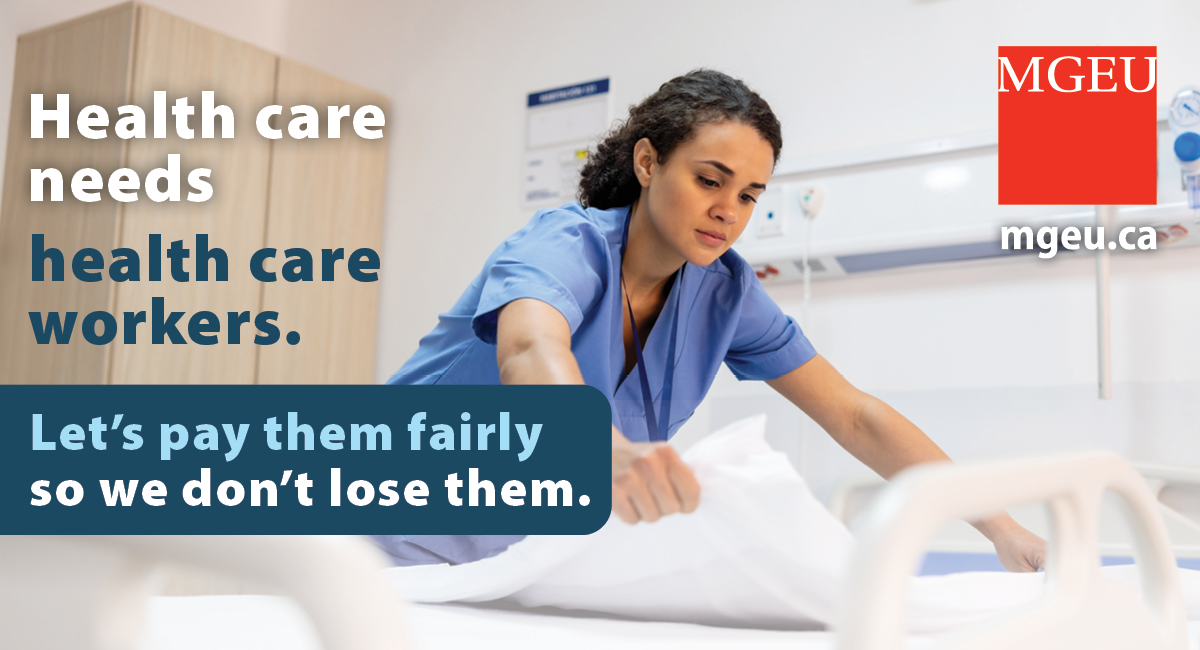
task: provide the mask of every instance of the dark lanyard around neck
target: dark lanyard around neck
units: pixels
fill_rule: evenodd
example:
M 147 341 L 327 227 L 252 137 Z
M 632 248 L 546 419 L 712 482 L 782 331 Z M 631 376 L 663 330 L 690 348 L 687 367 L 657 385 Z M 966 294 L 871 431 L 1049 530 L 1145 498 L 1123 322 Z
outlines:
M 638 369 L 650 441 L 666 441 L 670 422 L 669 418 L 673 379 L 680 296 L 676 295 L 674 312 L 669 339 L 668 352 L 664 370 L 661 412 L 660 418 L 655 418 L 652 395 L 646 371 L 644 358 L 631 302 L 626 291 L 627 306 L 634 338 Z M 632 213 L 631 205 L 624 226 L 620 252 L 622 267 L 620 273 L 621 284 L 624 289 L 623 272 L 623 265 Z M 681 284 L 684 264 L 679 270 L 672 291 L 678 291 Z M 661 430 L 658 425 L 659 421 L 664 424 Z

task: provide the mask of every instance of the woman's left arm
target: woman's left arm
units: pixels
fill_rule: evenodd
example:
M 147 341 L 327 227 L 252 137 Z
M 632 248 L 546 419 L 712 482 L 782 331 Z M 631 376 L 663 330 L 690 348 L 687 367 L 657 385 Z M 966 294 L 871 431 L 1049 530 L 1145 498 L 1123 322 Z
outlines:
M 800 367 L 766 383 L 806 413 L 845 449 L 884 478 L 889 479 L 901 470 L 917 463 L 949 460 L 948 456 L 917 427 L 884 402 L 855 388 L 822 356 L 817 355 Z M 1008 571 L 1029 572 L 1045 567 L 1046 542 L 1019 525 L 1006 513 L 972 524 L 995 545 L 1001 562 Z

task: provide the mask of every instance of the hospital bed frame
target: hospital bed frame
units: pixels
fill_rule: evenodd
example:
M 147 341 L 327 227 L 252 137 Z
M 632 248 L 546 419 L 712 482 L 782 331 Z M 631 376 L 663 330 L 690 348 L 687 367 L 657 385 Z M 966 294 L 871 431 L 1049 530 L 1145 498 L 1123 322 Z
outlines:
M 26 650 L 70 648 L 74 650 L 129 650 L 136 646 L 147 597 L 151 595 L 155 568 L 164 565 L 190 566 L 246 578 L 295 599 L 304 608 L 326 650 L 402 650 L 407 647 L 402 618 L 402 602 L 381 578 L 381 571 L 389 566 L 370 542 L 356 536 L 12 536 L 0 538 L 0 647 Z
M 1172 529 L 1189 534 L 1186 540 L 1174 540 L 1173 547 L 1177 556 L 1192 559 L 1200 558 L 1200 544 L 1195 540 L 1200 539 L 1200 469 L 1181 466 L 1139 462 L 1134 462 L 1130 465 L 1144 478 L 1152 495 L 1158 502 L 1158 510 L 1169 525 L 1169 533 Z M 826 506 L 834 516 L 848 526 L 856 526 L 858 517 L 866 512 L 889 482 L 873 472 L 865 471 L 846 476 L 837 483 L 826 502 Z M 935 539 L 929 550 L 941 552 L 991 552 L 991 545 L 980 536 L 978 544 L 966 544 L 961 540 L 951 541 Z M 1111 542 L 1101 544 L 1101 551 L 1104 555 L 1129 556 L 1125 544 Z M 1188 493 L 1189 498 L 1186 509 L 1177 503 L 1180 491 Z
M 1179 511 L 1176 504 L 1172 503 L 1170 492 L 1177 488 L 1181 488 L 1193 491 L 1200 491 L 1200 469 L 1152 463 L 1133 463 L 1134 468 L 1145 478 L 1152 493 L 1159 502 L 1164 518 L 1178 525 L 1200 532 L 1200 522 Z M 1194 504 L 1192 508 L 1188 510 L 1188 514 L 1196 515 Z
M 1107 452 L 1066 457 L 987 464 L 929 464 L 901 472 L 865 516 L 837 631 L 839 650 L 893 650 L 904 642 L 904 595 L 914 564 L 938 525 L 949 519 L 982 516 L 1019 503 L 1048 501 L 1054 528 L 1045 593 L 1036 602 L 942 641 L 941 648 L 1038 650 L 1069 647 L 1184 650 L 1188 639 L 1179 580 L 1161 516 L 1146 482 L 1124 460 Z M 152 566 L 162 563 L 187 564 L 245 576 L 292 596 L 305 608 L 327 650 L 398 650 L 406 645 L 401 605 L 379 574 L 384 564 L 377 551 L 361 538 L 196 536 L 22 537 L 0 537 L 0 643 L 3 647 L 126 650 L 136 639 Z M 1106 582 L 1099 574 L 1096 534 L 1100 495 L 1110 489 L 1123 499 L 1134 535 L 1145 605 L 1124 587 Z
M 1187 644 L 1187 623 L 1176 564 L 1156 500 L 1138 471 L 1118 456 L 1107 451 L 1075 456 L 973 465 L 936 464 L 914 467 L 898 476 L 867 513 L 858 534 L 859 544 L 852 567 L 838 638 L 839 650 L 891 650 L 899 648 L 905 631 L 903 605 L 910 573 L 939 525 L 951 519 L 978 519 L 1016 505 L 1046 501 L 1052 524 L 1045 591 L 1037 601 L 944 643 L 944 648 L 1048 650 L 1068 647 L 1089 648 L 1185 649 Z M 1143 595 L 1141 604 L 1130 591 L 1101 577 L 1097 532 L 1101 498 L 1109 489 L 1121 498 L 1132 535 Z

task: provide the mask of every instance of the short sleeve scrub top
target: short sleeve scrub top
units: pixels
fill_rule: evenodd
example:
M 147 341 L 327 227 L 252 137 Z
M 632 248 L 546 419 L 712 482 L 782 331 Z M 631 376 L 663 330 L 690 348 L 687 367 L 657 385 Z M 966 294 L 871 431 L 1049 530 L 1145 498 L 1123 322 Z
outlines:
M 622 239 L 630 207 L 596 210 L 575 202 L 537 212 L 526 226 L 505 240 L 490 256 L 479 273 L 448 313 L 440 314 L 438 325 L 421 340 L 417 352 L 386 382 L 390 384 L 500 384 L 495 346 L 498 309 L 514 300 L 533 297 L 559 310 L 570 326 L 572 350 L 586 384 L 600 389 L 610 400 L 613 424 L 631 441 L 648 441 L 649 433 L 641 384 L 631 371 L 629 380 L 624 376 L 623 301 L 621 287 Z M 783 313 L 763 289 L 749 264 L 731 249 L 706 268 L 686 263 L 642 349 L 655 414 L 661 413 L 663 382 L 668 364 L 673 365 L 668 424 L 658 423 L 669 438 L 688 420 L 709 389 L 723 361 L 739 380 L 774 380 L 806 363 L 816 352 L 793 319 Z M 496 555 L 524 536 L 498 535 L 371 535 L 398 565 L 468 562 Z M 674 329 L 674 345 L 668 340 Z

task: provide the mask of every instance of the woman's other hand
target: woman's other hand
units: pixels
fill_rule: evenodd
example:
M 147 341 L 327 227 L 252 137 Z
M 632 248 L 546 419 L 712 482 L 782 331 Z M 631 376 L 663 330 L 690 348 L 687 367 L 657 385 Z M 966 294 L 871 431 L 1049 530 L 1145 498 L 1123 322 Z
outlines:
M 1010 572 L 1034 572 L 1045 567 L 1047 552 L 1047 542 L 1018 524 L 1009 515 L 1001 515 L 974 525 L 993 542 L 1002 566 Z
M 693 512 L 699 503 L 700 488 L 693 473 L 669 444 L 661 442 L 630 442 L 613 426 L 612 463 L 612 509 L 625 523 L 634 524 L 640 521 L 653 522 L 668 514 Z

